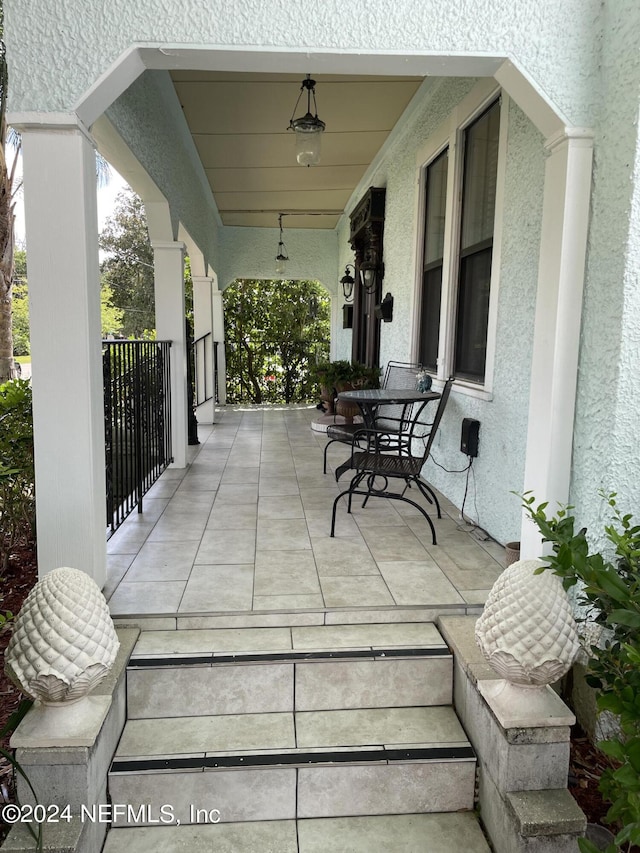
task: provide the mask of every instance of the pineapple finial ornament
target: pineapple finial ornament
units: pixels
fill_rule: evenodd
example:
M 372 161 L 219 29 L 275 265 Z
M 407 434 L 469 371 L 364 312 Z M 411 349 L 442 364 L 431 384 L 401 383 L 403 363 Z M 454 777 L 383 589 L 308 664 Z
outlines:
M 487 599 L 484 610 L 476 624 L 475 633 L 476 641 L 488 663 L 503 680 L 486 689 L 510 719 L 516 719 L 518 706 L 525 713 L 541 707 L 547 686 L 558 680 L 569 671 L 580 649 L 580 643 L 570 603 L 559 579 L 550 571 L 535 574 L 544 564 L 540 559 L 516 561 L 502 573 L 495 583 Z
M 476 640 L 484 656 L 495 671 L 506 680 L 519 685 L 542 686 L 555 682 L 571 668 L 579 649 L 579 640 L 569 601 L 559 579 L 549 571 L 535 574 L 536 570 L 544 565 L 539 559 L 518 561 L 504 571 L 495 583 L 487 599 L 483 613 L 476 624 Z
M 5 654 L 5 670 L 10 679 L 27 695 L 47 705 L 69 704 L 85 697 L 103 680 L 113 665 L 120 646 L 106 601 L 96 583 L 84 572 L 63 566 L 42 577 L 29 594 L 16 618 L 13 633 Z

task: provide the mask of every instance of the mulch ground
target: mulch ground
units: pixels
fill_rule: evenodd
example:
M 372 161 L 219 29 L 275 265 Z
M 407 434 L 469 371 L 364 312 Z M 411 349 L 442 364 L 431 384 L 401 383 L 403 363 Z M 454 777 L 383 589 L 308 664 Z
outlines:
M 24 546 L 16 549 L 9 561 L 8 569 L 0 573 L 0 611 L 17 615 L 27 595 L 37 581 L 37 563 L 35 551 L 32 546 Z M 2 666 L 0 673 L 0 730 L 4 727 L 9 717 L 16 709 L 23 695 L 4 673 L 4 656 L 11 634 L 11 621 L 0 629 L 0 647 Z M 0 757 L 0 803 L 15 801 L 12 767 L 4 758 Z M 8 827 L 0 821 L 0 845 L 7 834 Z M 9 735 L 0 740 L 0 746 L 9 750 Z
M 609 807 L 608 803 L 604 802 L 598 788 L 599 780 L 602 773 L 613 765 L 609 758 L 593 746 L 579 726 L 575 726 L 572 732 L 568 786 L 570 792 L 587 817 L 587 822 L 600 824 L 615 832 L 615 828 L 607 824 L 604 820 Z
M 587 817 L 587 822 L 608 825 L 603 821 L 609 806 L 602 799 L 597 787 L 600 775 L 609 765 L 609 759 L 595 748 L 577 726 L 572 734 L 569 779 L 569 790 Z M 8 570 L 2 573 L 0 580 L 0 610 L 17 614 L 25 598 L 37 580 L 37 561 L 33 547 L 25 546 L 17 550 L 10 560 Z M 4 726 L 8 718 L 16 709 L 23 696 L 4 674 L 4 665 L 0 673 L 0 729 Z M 14 801 L 13 773 L 10 764 L 0 757 L 0 803 Z M 4 663 L 4 655 L 11 633 L 11 622 L 0 630 L 0 651 Z M 7 827 L 0 822 L 0 845 L 6 834 Z M 8 735 L 0 743 L 6 749 L 10 748 Z

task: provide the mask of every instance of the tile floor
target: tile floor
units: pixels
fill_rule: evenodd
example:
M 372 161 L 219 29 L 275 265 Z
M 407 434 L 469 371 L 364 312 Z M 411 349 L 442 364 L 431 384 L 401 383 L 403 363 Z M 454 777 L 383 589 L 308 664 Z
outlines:
M 434 519 L 439 544 L 433 547 L 427 522 L 411 505 L 374 499 L 364 510 L 356 505 L 351 516 L 339 505 L 335 540 L 329 537 L 332 503 L 339 490 L 332 473 L 322 475 L 322 452 L 326 439 L 309 428 L 317 409 L 304 407 L 228 408 L 219 411 L 216 425 L 199 428 L 201 444 L 191 449 L 188 469 L 167 469 L 145 497 L 143 514 L 134 513 L 108 541 L 108 577 L 105 592 L 114 618 L 137 615 L 198 616 L 362 609 L 393 611 L 397 608 L 454 608 L 459 612 L 482 603 L 504 564 L 504 549 L 493 541 L 479 541 L 460 524 L 456 508 L 442 499 L 443 519 Z M 332 468 L 344 461 L 348 448 L 334 443 L 328 457 Z

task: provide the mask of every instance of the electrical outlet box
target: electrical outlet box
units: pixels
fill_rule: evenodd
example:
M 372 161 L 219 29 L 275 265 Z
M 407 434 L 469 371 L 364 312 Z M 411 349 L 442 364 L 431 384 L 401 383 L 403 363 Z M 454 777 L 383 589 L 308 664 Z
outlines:
M 460 449 L 464 454 L 470 457 L 477 457 L 479 445 L 479 432 L 480 422 L 474 419 L 468 418 L 464 418 L 462 422 L 461 442 Z

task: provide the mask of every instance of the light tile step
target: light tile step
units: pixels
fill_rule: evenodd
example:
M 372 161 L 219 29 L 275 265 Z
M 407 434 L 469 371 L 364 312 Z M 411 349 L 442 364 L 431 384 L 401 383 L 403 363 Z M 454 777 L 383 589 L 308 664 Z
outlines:
M 182 823 L 193 822 L 193 808 L 217 808 L 225 822 L 336 816 L 442 812 L 473 808 L 475 756 L 452 707 L 408 707 L 287 713 L 128 721 L 109 774 L 109 789 L 112 801 L 137 806 L 147 802 L 157 813 L 163 804 L 171 804 Z
M 197 662 L 190 658 L 163 662 L 162 666 L 138 664 L 127 671 L 128 719 L 276 712 L 311 710 L 436 705 L 450 704 L 452 700 L 452 658 L 447 650 L 421 649 L 389 650 L 374 651 L 303 652 L 247 657 L 241 662 L 237 656 Z
M 302 754 L 310 750 L 330 751 L 336 747 L 356 751 L 363 750 L 422 748 L 455 748 L 471 755 L 466 735 L 451 706 L 426 707 L 405 707 L 278 713 L 250 714 L 128 720 L 116 750 L 115 761 L 158 759 L 180 761 L 181 756 L 208 757 L 207 766 L 214 766 L 216 758 L 226 759 L 232 767 L 234 763 L 246 764 L 245 756 L 269 751 L 277 755 L 286 752 L 283 762 L 289 764 L 298 752 Z
M 142 633 L 127 670 L 129 719 L 247 713 L 260 713 L 347 708 L 450 704 L 452 696 L 452 654 L 434 625 L 430 623 L 394 623 L 282 628 L 158 631 Z
M 489 853 L 490 848 L 474 815 L 470 813 L 444 814 L 435 813 L 279 821 L 207 824 L 158 827 L 115 828 L 109 831 L 103 853 L 174 853 L 179 850 L 197 853 L 265 853 L 324 853 L 328 851 L 358 853 L 452 853 L 463 850 L 467 853 Z
M 185 613 L 166 614 L 162 616 L 147 614 L 112 614 L 117 627 L 137 627 L 144 633 L 148 631 L 168 630 L 244 628 L 338 625 L 431 622 L 444 615 L 464 615 L 481 612 L 482 606 L 459 603 L 445 605 L 439 604 L 408 606 L 349 607 L 291 611 L 283 609 L 251 612 Z
M 356 649 L 375 650 L 395 648 L 420 648 L 447 649 L 446 644 L 435 625 L 431 622 L 395 623 L 299 626 L 287 627 L 193 629 L 144 631 L 140 636 L 132 654 L 132 664 L 138 659 L 161 659 L 168 656 L 220 656 L 235 654 L 245 655 L 293 650 L 298 651 L 336 651 L 342 649 Z

